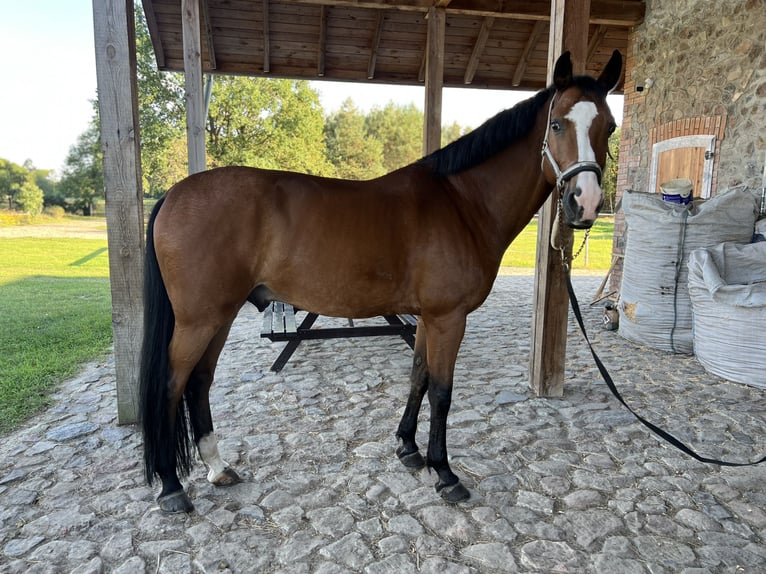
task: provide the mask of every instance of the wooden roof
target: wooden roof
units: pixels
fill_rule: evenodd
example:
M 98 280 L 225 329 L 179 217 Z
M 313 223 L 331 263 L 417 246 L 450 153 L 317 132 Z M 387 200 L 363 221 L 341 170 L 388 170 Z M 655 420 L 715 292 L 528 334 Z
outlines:
M 200 0 L 202 62 L 204 72 L 287 78 L 334 80 L 409 85 L 423 83 L 427 40 L 427 10 L 435 4 L 446 8 L 446 32 L 444 62 L 444 85 L 505 89 L 538 90 L 545 86 L 551 0 Z M 603 69 L 614 48 L 626 53 L 629 28 L 642 22 L 646 0 L 591 0 L 587 72 L 594 74 Z M 163 70 L 183 71 L 181 0 L 142 0 L 159 68 Z

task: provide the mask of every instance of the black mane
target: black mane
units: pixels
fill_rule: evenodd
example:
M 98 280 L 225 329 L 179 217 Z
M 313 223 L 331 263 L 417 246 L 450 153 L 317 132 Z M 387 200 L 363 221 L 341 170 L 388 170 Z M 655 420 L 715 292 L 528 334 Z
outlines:
M 506 110 L 500 112 L 479 127 L 444 147 L 422 158 L 418 163 L 428 165 L 436 175 L 445 176 L 455 174 L 480 164 L 492 156 L 502 151 L 519 138 L 529 133 L 536 123 L 538 114 L 555 90 L 555 87 L 551 86 L 544 90 Z M 581 76 L 573 79 L 573 83 L 586 93 L 596 93 L 606 95 L 605 90 L 599 86 L 596 80 L 588 76 Z

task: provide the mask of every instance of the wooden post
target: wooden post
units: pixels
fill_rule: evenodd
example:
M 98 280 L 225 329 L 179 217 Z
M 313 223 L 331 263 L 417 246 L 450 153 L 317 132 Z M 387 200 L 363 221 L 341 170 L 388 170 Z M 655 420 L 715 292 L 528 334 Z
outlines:
M 111 289 L 118 423 L 123 424 L 136 422 L 138 418 L 138 376 L 140 360 L 140 348 L 143 332 L 143 271 L 144 233 L 137 101 L 134 16 L 134 0 L 93 0 L 94 32 L 101 139 L 103 154 L 108 246 Z
M 206 165 L 205 148 L 205 107 L 203 89 L 200 31 L 200 21 L 199 0 L 182 0 L 181 4 L 182 12 L 182 29 L 184 53 L 185 92 L 186 104 L 186 116 L 189 175 L 205 170 Z
M 436 7 L 431 7 L 428 12 L 427 23 L 427 35 L 425 85 L 424 122 L 424 136 L 423 140 L 424 156 L 441 147 L 441 132 L 442 98 L 446 12 L 444 8 Z
M 537 253 L 534 289 L 534 313 L 530 362 L 530 385 L 537 396 L 558 397 L 563 395 L 564 368 L 566 349 L 568 310 L 568 299 L 560 254 L 551 248 L 550 239 L 556 211 L 556 198 L 552 195 L 541 210 L 539 219 Z M 588 44 L 588 29 L 590 10 L 590 0 L 554 0 L 551 4 L 551 22 L 549 36 L 548 65 L 548 84 L 552 83 L 553 68 L 557 59 L 562 52 L 569 50 L 572 54 L 573 70 L 576 75 L 584 73 Z M 568 243 L 568 253 L 571 254 L 572 230 L 566 228 L 559 240 Z

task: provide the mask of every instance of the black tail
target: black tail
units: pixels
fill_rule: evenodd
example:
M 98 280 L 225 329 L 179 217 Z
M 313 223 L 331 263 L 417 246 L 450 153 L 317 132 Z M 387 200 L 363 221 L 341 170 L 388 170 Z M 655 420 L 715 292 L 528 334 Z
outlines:
M 169 401 L 169 378 L 168 347 L 174 330 L 174 313 L 159 268 L 154 247 L 153 232 L 155 219 L 165 198 L 158 200 L 150 216 L 147 232 L 144 277 L 144 328 L 140 372 L 140 415 L 142 420 L 144 443 L 145 475 L 149 485 L 162 467 L 169 471 L 175 468 L 182 475 L 187 475 L 192 465 L 192 452 L 188 429 L 187 409 L 184 399 L 178 404 L 174 428 L 170 426 L 170 417 L 167 408 Z

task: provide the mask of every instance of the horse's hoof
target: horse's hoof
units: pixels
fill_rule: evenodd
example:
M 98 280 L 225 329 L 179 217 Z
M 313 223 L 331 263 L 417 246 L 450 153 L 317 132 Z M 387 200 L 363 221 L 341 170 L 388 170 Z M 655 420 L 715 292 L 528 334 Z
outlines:
M 397 447 L 396 453 L 399 459 L 404 466 L 411 469 L 416 469 L 423 468 L 426 464 L 425 460 L 418 450 L 408 453 L 403 453 L 403 447 Z
M 194 507 L 190 499 L 184 490 L 180 490 L 167 495 L 158 497 L 159 508 L 166 513 L 189 513 L 193 511 Z
M 444 485 L 441 481 L 438 481 L 435 486 L 436 491 L 439 492 L 441 497 L 446 501 L 450 503 L 457 503 L 465 501 L 470 498 L 470 492 L 459 482 L 449 486 Z
M 241 479 L 235 470 L 230 467 L 226 467 L 225 469 L 216 475 L 212 476 L 208 475 L 208 481 L 217 486 L 229 486 L 241 482 Z

